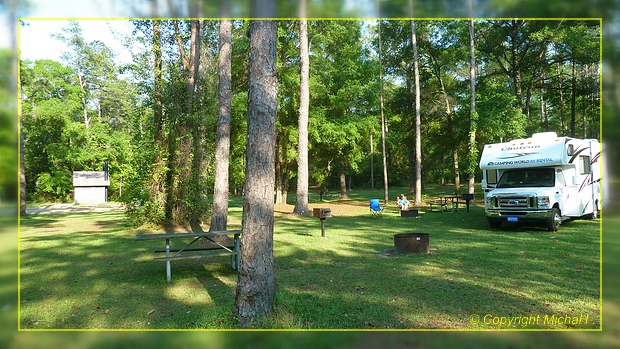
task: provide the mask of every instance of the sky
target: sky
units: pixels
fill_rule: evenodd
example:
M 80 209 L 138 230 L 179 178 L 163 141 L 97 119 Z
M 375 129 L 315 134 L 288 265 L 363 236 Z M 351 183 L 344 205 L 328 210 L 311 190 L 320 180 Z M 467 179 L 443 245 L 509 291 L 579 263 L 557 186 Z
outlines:
M 81 18 L 102 18 L 119 17 L 119 12 L 115 3 L 121 3 L 118 1 L 100 1 L 68 0 L 53 1 L 39 0 L 29 0 L 30 7 L 17 12 L 17 17 L 22 19 L 29 18 L 54 19 Z M 0 17 L 0 31 L 4 33 L 10 33 L 10 25 L 8 16 L 3 13 Z M 5 47 L 10 47 L 10 35 L 0 35 L 0 48 Z
M 68 20 L 57 20 L 23 19 L 24 24 L 19 29 L 19 42 L 18 44 L 21 60 L 29 60 L 33 61 L 41 59 L 50 59 L 60 62 L 62 53 L 68 48 L 60 41 L 51 37 L 51 34 L 63 34 L 62 29 L 68 26 Z M 121 44 L 121 36 L 130 34 L 132 26 L 128 20 L 100 20 L 88 19 L 86 20 L 77 20 L 82 29 L 84 38 L 88 43 L 98 39 L 115 52 L 118 62 L 128 62 L 131 58 L 128 52 Z M 117 33 L 121 35 L 115 35 L 113 30 Z
M 46 0 L 13 0 L 15 4 L 26 3 L 28 7 L 18 9 L 17 17 L 23 19 L 27 18 L 48 19 L 66 19 L 70 18 L 81 19 L 101 19 L 122 18 L 127 16 L 136 17 L 148 17 L 152 10 L 150 0 L 58 0 L 54 1 Z M 179 17 L 188 16 L 187 0 L 156 0 L 159 16 L 167 17 L 174 13 Z M 343 11 L 350 11 L 362 17 L 372 17 L 376 6 L 373 0 L 341 0 Z M 10 33 L 9 17 L 5 7 L 0 7 L 0 48 L 11 48 Z M 235 6 L 233 15 L 237 18 L 239 13 L 247 13 L 244 6 Z M 233 0 L 232 3 L 238 5 L 250 2 L 245 0 Z M 334 0 L 312 0 L 316 3 Z M 212 11 L 207 16 L 214 17 Z
M 21 60 L 51 59 L 57 61 L 61 61 L 61 53 L 67 49 L 61 41 L 51 38 L 49 34 L 62 33 L 62 28 L 67 26 L 67 19 L 72 18 L 78 19 L 85 38 L 89 42 L 96 40 L 100 40 L 119 55 L 119 60 L 129 60 L 129 54 L 121 55 L 125 50 L 109 28 L 111 26 L 123 34 L 130 34 L 127 24 L 127 20 L 117 19 L 125 13 L 129 13 L 126 7 L 131 6 L 131 13 L 150 13 L 149 1 L 134 1 L 130 3 L 113 0 L 105 1 L 63 0 L 59 1 L 29 0 L 34 5 L 16 15 L 26 24 L 19 27 L 18 46 Z M 366 15 L 371 16 L 375 7 L 370 0 L 344 0 L 344 9 L 352 11 L 356 9 Z M 8 16 L 0 16 L 0 25 L 1 31 L 9 32 Z M 8 35 L 0 35 L 0 47 L 11 47 Z M 161 15 L 166 13 L 166 7 L 169 2 L 158 0 Z M 178 3 L 181 15 L 185 7 Z

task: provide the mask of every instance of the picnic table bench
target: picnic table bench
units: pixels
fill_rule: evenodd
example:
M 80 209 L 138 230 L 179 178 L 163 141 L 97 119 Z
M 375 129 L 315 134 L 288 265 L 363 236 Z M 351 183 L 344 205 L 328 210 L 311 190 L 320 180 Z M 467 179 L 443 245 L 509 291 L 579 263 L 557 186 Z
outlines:
M 155 257 L 153 261 L 166 261 L 166 281 L 171 284 L 171 260 L 191 259 L 218 256 L 231 256 L 231 263 L 233 270 L 238 270 L 240 263 L 240 245 L 241 247 L 240 236 L 243 230 L 227 230 L 225 231 L 198 232 L 155 234 L 140 234 L 136 235 L 136 240 L 146 240 L 165 239 L 165 248 L 153 250 L 156 253 L 165 253 L 165 257 Z M 225 246 L 214 240 L 213 238 L 219 235 L 233 235 L 233 246 Z M 193 238 L 190 242 L 185 244 L 180 248 L 171 248 L 170 239 L 182 239 Z M 193 247 L 189 247 L 202 238 L 203 238 L 217 246 Z
M 474 194 L 463 194 L 461 195 L 439 195 L 437 199 L 434 199 L 429 202 L 431 211 L 434 211 L 438 208 L 442 212 L 447 212 L 449 202 L 451 206 L 451 212 L 458 211 L 460 213 L 459 204 L 465 205 L 469 214 L 470 208 L 470 204 L 474 199 Z
M 442 213 L 447 207 L 447 202 L 441 198 L 437 199 L 434 199 L 429 202 L 431 212 L 441 211 Z

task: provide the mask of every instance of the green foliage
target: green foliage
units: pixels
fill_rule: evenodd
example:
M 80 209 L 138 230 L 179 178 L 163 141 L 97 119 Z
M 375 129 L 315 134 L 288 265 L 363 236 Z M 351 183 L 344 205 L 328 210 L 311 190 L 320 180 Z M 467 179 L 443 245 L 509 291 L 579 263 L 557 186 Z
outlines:
M 0 200 L 4 201 L 13 200 L 17 197 L 17 188 L 18 188 L 15 150 L 17 146 L 17 133 L 16 120 L 14 111 L 16 94 L 13 88 L 14 84 L 11 80 L 11 76 L 13 56 L 11 50 L 0 49 L 0 126 L 0 161 Z
M 309 166 L 314 180 L 319 184 L 325 184 L 330 171 L 325 167 L 333 161 L 343 159 L 348 169 L 354 174 L 359 172 L 361 161 L 367 158 L 371 130 L 375 129 L 378 121 L 378 66 L 369 49 L 361 43 L 362 25 L 360 21 L 316 21 L 309 24 L 309 39 L 312 43 L 310 62 L 310 88 L 311 94 L 309 124 L 309 137 L 311 157 Z
M 131 134 L 126 127 L 131 113 L 134 92 L 131 86 L 116 75 L 109 50 L 100 42 L 86 43 L 79 35 L 79 26 L 72 22 L 70 28 L 72 35 L 71 44 L 76 54 L 66 54 L 69 65 L 47 60 L 32 62 L 21 62 L 22 113 L 25 145 L 25 164 L 28 193 L 33 199 L 47 201 L 68 201 L 72 196 L 72 171 L 101 170 L 103 162 L 108 162 L 111 173 L 111 199 L 117 198 L 116 189 L 120 189 L 120 170 L 132 161 L 130 141 Z M 83 75 L 86 71 L 90 73 L 88 77 Z M 89 83 L 79 84 L 89 79 Z
M 193 103 L 194 114 L 185 113 L 187 89 L 172 20 L 160 20 L 162 62 L 160 91 L 154 87 L 153 21 L 135 21 L 135 34 L 122 40 L 133 56 L 133 62 L 120 68 L 113 60 L 114 54 L 103 42 L 84 40 L 78 21 L 71 21 L 56 37 L 70 46 L 61 63 L 49 61 L 21 62 L 22 115 L 24 127 L 27 188 L 32 199 L 67 201 L 72 189 L 65 184 L 73 170 L 99 170 L 104 160 L 110 164 L 110 199 L 131 202 L 135 197 L 131 190 L 145 190 L 155 222 L 164 203 L 171 202 L 192 215 L 209 215 L 208 193 L 213 183 L 214 136 L 217 117 L 217 20 L 203 23 L 201 76 L 197 83 L 198 98 Z M 452 151 L 457 152 L 461 173 L 476 169 L 481 144 L 525 136 L 541 130 L 567 134 L 574 128 L 579 135 L 598 137 L 599 121 L 599 51 L 600 22 L 583 20 L 539 21 L 475 20 L 477 73 L 476 96 L 478 114 L 475 149 L 469 149 L 469 59 L 467 22 L 455 20 L 417 20 L 416 25 L 419 45 L 422 131 L 422 165 L 424 181 L 432 183 L 452 178 Z M 358 187 L 370 184 L 371 134 L 376 181 L 381 177 L 379 110 L 379 71 L 383 68 L 384 108 L 387 127 L 387 165 L 390 184 L 408 185 L 414 153 L 413 118 L 414 112 L 411 37 L 411 21 L 382 20 L 382 66 L 378 56 L 377 21 L 320 21 L 309 21 L 310 51 L 310 76 L 309 161 L 311 185 L 335 188 L 339 185 L 340 161 L 344 161 L 346 178 Z M 277 146 L 283 178 L 294 184 L 299 100 L 299 38 L 297 21 L 278 21 L 278 95 Z M 240 195 L 244 184 L 247 101 L 248 21 L 233 21 L 233 93 L 230 150 L 230 188 L 232 195 Z M 188 21 L 180 21 L 179 26 L 184 49 L 189 50 Z M 164 112 L 160 121 L 154 119 L 159 101 Z M 517 76 L 520 80 L 520 94 L 516 89 Z M 173 199 L 165 201 L 169 188 Z M 186 174 L 198 179 L 181 179 Z M 37 181 L 46 185 L 37 190 Z
M 53 176 L 49 173 L 45 172 L 38 175 L 36 183 L 36 188 L 33 199 L 43 202 L 52 202 L 56 201 L 67 202 L 72 198 L 70 194 L 72 190 L 71 173 L 65 169 L 61 169 L 56 171 Z
M 125 213 L 134 228 L 146 224 L 152 226 L 160 226 L 165 224 L 166 220 L 164 207 L 159 204 L 159 203 L 151 201 L 134 201 L 125 204 Z
M 500 92 L 502 91 L 481 88 L 481 93 L 477 99 L 476 103 L 478 114 L 478 131 L 477 137 L 481 142 L 490 143 L 494 143 L 500 139 L 507 140 L 526 136 L 526 117 L 516 105 L 516 97 L 508 91 Z

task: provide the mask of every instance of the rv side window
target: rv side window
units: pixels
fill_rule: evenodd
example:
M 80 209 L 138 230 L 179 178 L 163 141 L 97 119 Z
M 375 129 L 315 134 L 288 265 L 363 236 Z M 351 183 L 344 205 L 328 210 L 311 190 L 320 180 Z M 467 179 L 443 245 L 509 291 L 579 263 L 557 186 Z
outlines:
M 560 169 L 556 170 L 556 177 L 558 181 L 562 186 L 566 186 L 565 177 L 564 179 L 563 173 Z
M 487 185 L 488 184 L 496 184 L 498 179 L 497 176 L 497 170 L 486 170 Z
M 580 174 L 584 175 L 585 174 L 589 174 L 591 173 L 590 164 L 590 157 L 588 156 L 580 156 L 579 158 L 579 162 Z

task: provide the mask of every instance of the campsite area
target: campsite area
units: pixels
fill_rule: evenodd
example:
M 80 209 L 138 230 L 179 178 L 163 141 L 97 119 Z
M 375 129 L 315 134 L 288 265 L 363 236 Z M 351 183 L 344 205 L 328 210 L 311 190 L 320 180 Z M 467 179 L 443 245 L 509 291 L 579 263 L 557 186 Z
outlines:
M 600 219 L 564 222 L 559 232 L 549 232 L 545 228 L 505 224 L 500 230 L 491 230 L 485 218 L 481 198 L 477 197 L 468 214 L 465 210 L 452 213 L 430 212 L 428 205 L 419 207 L 420 218 L 402 218 L 393 204 L 385 208 L 382 218 L 371 218 L 367 201 L 382 195 L 380 190 L 351 191 L 348 200 L 320 200 L 317 193 L 310 194 L 310 208 L 320 207 L 331 208 L 333 216 L 325 220 L 325 237 L 321 236 L 320 219 L 292 214 L 293 205 L 275 205 L 274 249 L 277 289 L 275 312 L 258 327 L 265 329 L 565 329 L 600 329 Z M 136 234 L 164 232 L 148 226 L 133 227 L 122 209 L 105 211 L 46 213 L 31 214 L 21 217 L 19 247 L 20 274 L 19 313 L 20 329 L 235 329 L 232 316 L 237 278 L 228 257 L 218 257 L 172 261 L 172 283 L 166 284 L 164 262 L 154 260 L 153 250 L 164 247 L 162 241 L 136 241 Z M 394 233 L 420 232 L 429 234 L 429 254 L 394 254 Z M 241 229 L 242 199 L 236 196 L 229 201 L 229 229 Z M 450 189 L 446 187 L 427 188 L 425 202 Z M 404 188 L 391 188 L 390 196 L 397 196 Z

